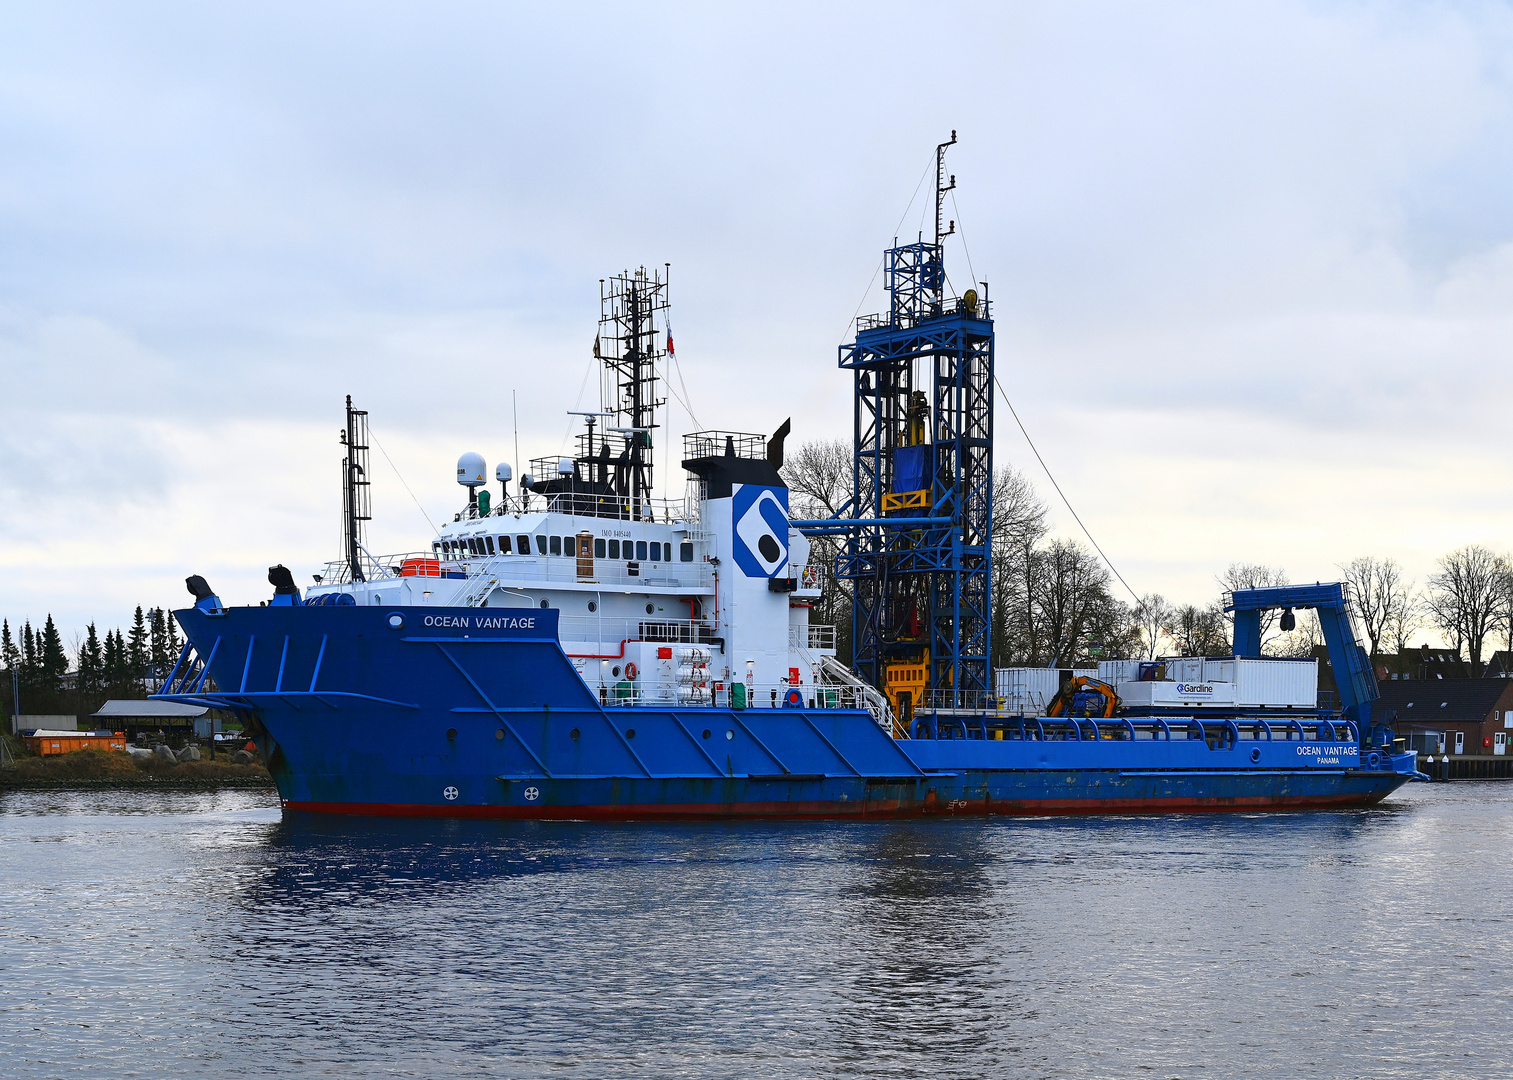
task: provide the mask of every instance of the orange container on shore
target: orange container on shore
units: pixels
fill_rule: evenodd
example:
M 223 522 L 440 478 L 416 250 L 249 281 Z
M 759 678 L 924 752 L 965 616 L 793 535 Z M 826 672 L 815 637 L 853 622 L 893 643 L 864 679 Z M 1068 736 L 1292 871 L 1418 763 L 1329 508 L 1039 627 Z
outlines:
M 93 731 L 57 731 L 39 730 L 22 738 L 30 750 L 41 756 L 52 755 L 88 749 L 125 751 L 126 746 L 125 732 Z

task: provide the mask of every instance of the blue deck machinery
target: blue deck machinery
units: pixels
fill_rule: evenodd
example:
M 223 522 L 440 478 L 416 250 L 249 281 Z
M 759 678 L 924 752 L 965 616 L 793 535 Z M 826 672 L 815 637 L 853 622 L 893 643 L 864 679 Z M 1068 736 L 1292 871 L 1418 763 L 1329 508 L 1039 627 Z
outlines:
M 854 447 L 852 499 L 838 519 L 795 523 L 806 530 L 844 537 L 835 572 L 853 586 L 852 666 L 863 678 L 886 693 L 899 720 L 907 726 L 919 711 L 983 711 L 989 704 L 994 332 L 985 283 L 974 283 L 956 296 L 944 266 L 943 242 L 956 228 L 944 220 L 944 199 L 956 183 L 945 171 L 945 152 L 957 139 L 952 138 L 936 147 L 934 239 L 895 245 L 884 253 L 888 312 L 858 318 L 855 340 L 839 348 L 839 366 L 854 375 Z
M 1293 610 L 1312 609 L 1316 611 L 1339 692 L 1344 718 L 1356 725 L 1362 744 L 1384 748 L 1392 746 L 1392 731 L 1374 716 L 1373 705 L 1380 695 L 1369 657 L 1357 638 L 1352 625 L 1345 587 L 1339 583 L 1271 587 L 1234 590 L 1225 597 L 1224 609 L 1234 615 L 1234 655 L 1255 658 L 1261 657 L 1261 613 L 1282 608 L 1282 629 L 1291 629 Z

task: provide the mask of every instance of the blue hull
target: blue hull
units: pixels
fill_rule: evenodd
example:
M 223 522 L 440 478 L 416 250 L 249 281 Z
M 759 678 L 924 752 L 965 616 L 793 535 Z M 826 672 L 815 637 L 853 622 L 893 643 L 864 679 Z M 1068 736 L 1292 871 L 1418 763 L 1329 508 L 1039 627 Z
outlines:
M 1362 767 L 1359 745 L 1282 738 L 1212 742 L 1178 733 L 1173 739 L 892 739 L 861 709 L 736 709 L 690 706 L 605 707 L 589 692 L 557 642 L 556 611 L 350 607 L 265 607 L 176 613 L 209 674 L 185 663 L 161 696 L 233 709 L 249 721 L 288 809 L 385 815 L 544 818 L 892 817 L 937 814 L 1040 814 L 1365 806 L 1380 800 L 1414 776 L 1412 754 Z

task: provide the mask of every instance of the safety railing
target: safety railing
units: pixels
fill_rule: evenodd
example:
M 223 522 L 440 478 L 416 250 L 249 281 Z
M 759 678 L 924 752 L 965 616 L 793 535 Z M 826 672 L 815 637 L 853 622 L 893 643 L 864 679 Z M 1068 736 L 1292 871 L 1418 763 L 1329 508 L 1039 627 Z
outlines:
M 712 624 L 703 620 L 652 619 L 629 617 L 603 617 L 596 615 L 564 615 L 559 617 L 559 637 L 572 655 L 581 655 L 573 643 L 594 642 L 610 646 L 611 653 L 621 642 L 632 641 L 695 645 L 711 643 L 714 633 Z
M 487 514 L 481 514 L 474 504 L 454 514 L 453 522 L 515 517 L 527 514 L 558 513 L 575 517 L 665 523 L 694 520 L 697 515 L 697 505 L 681 499 L 602 495 L 583 493 L 536 494 L 523 490 L 493 506 Z
M 439 558 L 433 550 L 368 558 L 364 564 L 364 578 L 368 583 L 414 577 L 418 581 L 451 580 L 466 581 L 483 576 L 497 578 L 500 588 L 525 588 L 538 583 L 574 583 L 695 590 L 713 588 L 713 570 L 708 562 L 658 562 L 597 559 L 582 564 L 576 556 L 500 555 L 455 559 Z M 328 562 L 317 584 L 329 586 L 352 584 L 346 562 Z M 405 560 L 412 560 L 412 567 L 405 568 Z M 581 575 L 580 568 L 590 572 Z
M 865 696 L 859 688 L 847 686 L 777 683 L 714 683 L 706 689 L 673 683 L 647 683 L 643 680 L 634 682 L 627 680 L 590 682 L 604 704 L 612 706 L 664 707 L 676 704 L 703 704 L 721 708 L 781 709 L 788 708 L 819 709 L 867 709 Z
M 791 648 L 800 648 L 834 650 L 836 646 L 836 626 L 827 624 L 812 624 L 804 628 L 790 628 L 789 643 Z
M 1228 719 L 1206 719 L 1194 717 L 1001 717 L 986 713 L 957 715 L 933 713 L 916 717 L 911 726 L 914 738 L 977 738 L 1034 741 L 1183 741 L 1205 741 L 1212 749 L 1233 748 L 1241 743 L 1282 741 L 1344 743 L 1360 742 L 1357 727 L 1348 720 L 1299 719 L 1271 722 L 1256 718 Z

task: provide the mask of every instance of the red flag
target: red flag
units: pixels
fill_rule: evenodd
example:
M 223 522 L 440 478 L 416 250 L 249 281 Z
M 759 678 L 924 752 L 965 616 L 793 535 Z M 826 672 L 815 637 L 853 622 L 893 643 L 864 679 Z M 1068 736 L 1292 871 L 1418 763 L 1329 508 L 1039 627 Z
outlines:
M 675 352 L 673 339 L 670 329 L 667 338 L 667 351 L 670 355 L 675 356 Z

